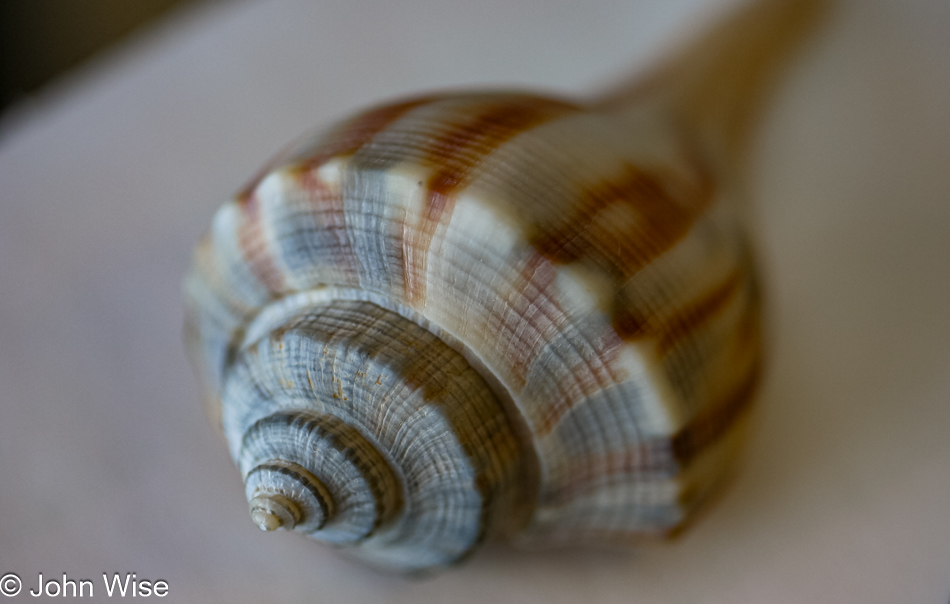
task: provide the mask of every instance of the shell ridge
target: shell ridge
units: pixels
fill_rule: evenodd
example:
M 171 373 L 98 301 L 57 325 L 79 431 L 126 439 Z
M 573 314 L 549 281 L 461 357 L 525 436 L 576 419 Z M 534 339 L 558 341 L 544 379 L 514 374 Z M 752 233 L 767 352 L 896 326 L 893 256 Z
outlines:
M 419 100 L 358 116 L 314 143 L 302 145 L 215 218 L 223 232 L 211 239 L 198 267 L 189 296 L 209 299 L 194 320 L 214 391 L 224 400 L 222 422 L 237 461 L 244 428 L 276 413 L 327 414 L 362 435 L 388 463 L 403 502 L 398 516 L 379 526 L 383 505 L 375 494 L 374 523 L 355 555 L 385 566 L 414 569 L 454 563 L 485 539 L 503 535 L 527 545 L 666 534 L 711 495 L 731 457 L 758 378 L 759 334 L 755 284 L 721 195 L 716 195 L 710 173 L 675 124 L 644 111 L 642 129 L 624 131 L 595 111 L 524 94 Z M 320 509 L 318 479 L 336 489 L 338 482 L 319 473 L 332 467 L 308 460 L 316 479 L 264 466 L 247 485 L 265 529 L 327 517 L 333 540 L 343 539 L 343 517 L 355 519 L 355 503 Z M 312 437 L 311 453 L 343 446 L 344 441 L 302 420 L 287 428 L 286 442 Z M 371 467 L 355 461 L 346 466 L 361 475 L 376 476 Z

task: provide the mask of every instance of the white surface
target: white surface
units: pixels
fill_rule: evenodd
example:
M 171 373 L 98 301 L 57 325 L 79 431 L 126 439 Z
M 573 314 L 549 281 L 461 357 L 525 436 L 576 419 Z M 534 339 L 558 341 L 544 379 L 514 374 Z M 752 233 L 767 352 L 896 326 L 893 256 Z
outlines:
M 575 552 L 521 554 L 494 545 L 463 566 L 424 583 L 374 574 L 292 534 L 264 535 L 248 521 L 240 479 L 198 403 L 197 386 L 181 353 L 179 283 L 192 246 L 216 207 L 282 145 L 306 129 L 394 95 L 450 85 L 489 84 L 588 92 L 642 64 L 690 22 L 695 10 L 713 11 L 717 0 L 445 3 L 320 3 L 294 2 L 214 5 L 182 16 L 11 115 L 0 129 L 0 572 L 15 571 L 32 587 L 38 574 L 94 579 L 102 601 L 101 572 L 129 572 L 170 583 L 169 602 L 823 602 L 946 602 L 950 596 L 950 113 L 950 3 L 861 0 L 844 1 L 789 77 L 760 136 L 753 182 L 763 227 L 774 339 L 771 368 L 745 470 L 722 501 L 681 540 L 628 555 Z

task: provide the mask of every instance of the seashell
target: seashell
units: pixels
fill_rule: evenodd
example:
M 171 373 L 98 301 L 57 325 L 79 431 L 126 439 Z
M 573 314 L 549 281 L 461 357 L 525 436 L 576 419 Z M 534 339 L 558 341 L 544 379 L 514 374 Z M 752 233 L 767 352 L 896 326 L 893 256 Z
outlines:
M 408 572 L 437 569 L 461 560 L 485 540 L 506 540 L 524 547 L 632 542 L 645 535 L 673 535 L 713 496 L 734 466 L 762 365 L 759 293 L 749 244 L 737 214 L 731 170 L 741 130 L 719 109 L 727 99 L 748 98 L 774 67 L 756 54 L 720 92 L 709 77 L 740 52 L 728 44 L 707 59 L 712 42 L 704 41 L 700 75 L 683 59 L 639 89 L 590 104 L 515 92 L 436 95 L 389 104 L 361 113 L 287 149 L 215 216 L 185 281 L 188 348 L 244 481 L 252 520 L 264 530 L 291 529 L 335 546 L 378 567 Z M 788 31 L 789 5 L 803 15 L 801 2 L 776 4 L 747 31 Z M 712 40 L 748 21 L 757 9 L 729 21 Z M 738 44 L 745 57 L 760 38 L 745 36 Z

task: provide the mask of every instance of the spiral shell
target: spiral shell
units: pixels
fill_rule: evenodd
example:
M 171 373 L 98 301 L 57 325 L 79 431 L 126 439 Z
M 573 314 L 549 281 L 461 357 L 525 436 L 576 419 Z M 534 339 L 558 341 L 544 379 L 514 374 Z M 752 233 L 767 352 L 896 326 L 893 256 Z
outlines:
M 263 529 L 290 528 L 335 545 L 380 567 L 406 571 L 433 569 L 458 561 L 488 538 L 529 546 L 630 541 L 642 535 L 669 535 L 689 519 L 730 472 L 760 368 L 759 307 L 752 262 L 728 200 L 696 146 L 667 115 L 650 108 L 620 113 L 527 94 L 492 93 L 417 98 L 367 111 L 287 150 L 215 217 L 186 280 L 189 345 L 212 409 L 219 413 L 232 456 L 245 478 L 252 517 Z

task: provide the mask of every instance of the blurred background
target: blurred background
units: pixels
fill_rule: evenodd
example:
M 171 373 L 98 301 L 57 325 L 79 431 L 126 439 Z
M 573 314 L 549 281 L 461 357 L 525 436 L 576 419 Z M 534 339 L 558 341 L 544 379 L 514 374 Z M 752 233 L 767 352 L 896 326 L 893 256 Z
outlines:
M 0 112 L 10 105 L 26 97 L 58 76 L 84 63 L 110 47 L 124 40 L 173 8 L 199 0 L 4 0 L 0 5 Z
M 446 87 L 511 86 L 583 96 L 635 75 L 713 16 L 729 11 L 740 0 L 485 0 L 315 1 L 3 0 L 0 10 L 5 113 L 0 120 L 0 572 L 95 577 L 104 572 L 130 572 L 170 584 L 169 602 L 505 602 L 842 603 L 947 602 L 950 595 L 950 146 L 950 3 L 945 0 L 841 0 L 787 72 L 756 137 L 748 184 L 757 211 L 761 261 L 769 303 L 770 359 L 745 465 L 721 501 L 682 538 L 629 553 L 566 551 L 525 554 L 493 545 L 444 575 L 420 583 L 378 574 L 292 534 L 264 534 L 250 523 L 239 474 L 200 406 L 197 383 L 183 356 L 180 283 L 195 244 L 219 206 L 278 149 L 305 131 L 391 97 Z

